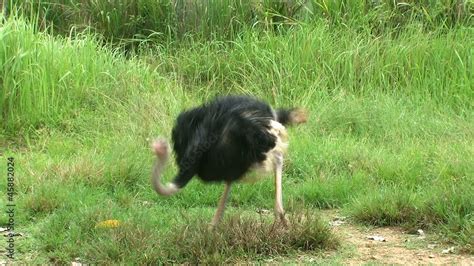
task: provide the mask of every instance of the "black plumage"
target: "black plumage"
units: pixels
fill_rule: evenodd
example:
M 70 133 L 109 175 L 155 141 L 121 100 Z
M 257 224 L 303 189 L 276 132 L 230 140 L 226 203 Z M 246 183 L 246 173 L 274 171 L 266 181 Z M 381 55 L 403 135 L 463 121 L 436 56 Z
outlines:
M 152 178 L 155 189 L 159 194 L 170 195 L 182 188 L 196 175 L 205 182 L 226 182 L 226 197 L 231 183 L 240 179 L 253 169 L 270 164 L 274 165 L 281 164 L 277 158 L 282 154 L 284 149 L 280 147 L 286 145 L 286 131 L 283 124 L 302 123 L 306 121 L 306 113 L 300 109 L 280 109 L 275 111 L 265 102 L 246 96 L 228 96 L 217 98 L 208 103 L 181 113 L 178 117 L 172 131 L 173 147 L 179 171 L 167 188 L 159 182 L 160 175 L 169 153 L 166 141 L 160 140 L 154 143 L 154 151 L 158 157 Z
M 179 167 L 179 172 L 173 181 L 181 189 L 195 174 L 204 181 L 235 181 L 242 177 L 253 164 L 261 162 L 266 159 L 266 152 L 275 147 L 276 137 L 269 133 L 270 125 L 270 120 L 275 119 L 271 107 L 260 101 L 251 98 L 234 96 L 219 98 L 209 103 L 185 112 L 179 115 L 172 132 L 176 162 Z

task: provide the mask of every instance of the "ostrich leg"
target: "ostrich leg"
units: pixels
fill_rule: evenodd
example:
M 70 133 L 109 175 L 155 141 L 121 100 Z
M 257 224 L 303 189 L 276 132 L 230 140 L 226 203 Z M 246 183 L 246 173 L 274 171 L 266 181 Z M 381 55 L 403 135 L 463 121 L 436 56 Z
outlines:
M 287 223 L 284 212 L 282 197 L 282 183 L 283 161 L 283 156 L 280 152 L 275 155 L 275 189 L 275 210 L 274 208 L 275 215 L 275 219 L 280 221 L 281 222 L 285 225 L 287 225 Z
M 222 217 L 224 212 L 226 203 L 230 192 L 231 187 L 231 183 L 230 182 L 226 182 L 224 191 L 219 201 L 218 207 L 216 212 L 212 220 L 211 225 L 212 228 L 216 226 L 218 224 Z

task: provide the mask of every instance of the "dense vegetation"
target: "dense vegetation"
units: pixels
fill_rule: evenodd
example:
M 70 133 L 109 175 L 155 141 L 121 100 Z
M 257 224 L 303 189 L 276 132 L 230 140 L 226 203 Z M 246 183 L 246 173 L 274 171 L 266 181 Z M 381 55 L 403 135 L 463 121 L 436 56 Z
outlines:
M 251 29 L 276 30 L 288 29 L 302 21 L 309 23 L 324 23 L 330 26 L 349 26 L 362 31 L 370 31 L 375 34 L 386 34 L 388 30 L 399 31 L 409 24 L 422 24 L 425 29 L 451 28 L 471 23 L 474 6 L 473 2 L 462 0 L 432 1 L 368 0 L 349 1 L 345 0 L 292 0 L 288 1 L 260 0 L 241 1 L 221 0 L 188 1 L 182 0 L 123 0 L 103 1 L 87 0 L 77 1 L 55 0 L 48 1 L 18 0 L 16 5 L 20 5 L 26 14 L 39 14 L 42 27 L 52 24 L 56 32 L 66 34 L 90 27 L 110 41 L 122 41 L 165 40 L 169 41 L 178 40 L 190 35 L 204 39 L 230 40 L 239 36 L 244 31 Z
M 158 6 L 148 0 L 108 1 L 32 1 L 22 0 L 4 10 L 8 17 L 0 21 L 0 140 L 2 156 L 12 156 L 16 159 L 17 227 L 27 235 L 17 246 L 21 260 L 40 262 L 50 261 L 67 263 L 77 256 L 92 262 L 129 262 L 186 261 L 194 259 L 182 250 L 170 248 L 166 241 L 179 241 L 181 236 L 172 230 L 184 224 L 211 217 L 222 187 L 193 181 L 176 198 L 158 198 L 148 185 L 152 156 L 149 150 L 149 140 L 158 135 L 169 136 L 174 119 L 180 111 L 217 95 L 232 93 L 244 93 L 265 99 L 275 106 L 305 106 L 310 110 L 311 120 L 307 125 L 290 130 L 291 144 L 284 175 L 284 198 L 290 214 L 301 206 L 310 211 L 319 208 L 341 208 L 354 219 L 364 224 L 381 225 L 402 225 L 412 229 L 423 228 L 446 237 L 466 251 L 473 252 L 474 130 L 474 31 L 472 25 L 473 4 L 468 1 L 419 1 L 415 4 L 393 1 L 308 1 L 303 7 L 296 1 L 203 1 L 193 5 L 191 1 L 160 1 Z M 253 185 L 240 184 L 231 194 L 230 213 L 252 213 L 258 208 L 273 208 L 272 178 Z M 262 258 L 273 254 L 260 251 L 266 240 L 262 240 L 253 251 L 237 252 L 221 249 L 203 249 L 200 259 L 209 261 Z M 97 221 L 117 219 L 125 224 L 118 230 L 100 230 L 94 227 Z M 164 175 L 169 180 L 177 170 L 172 164 Z M 252 230 L 248 222 L 225 222 Z M 210 239 L 185 244 L 195 249 Z M 7 215 L 1 214 L 0 227 L 7 222 Z M 5 191 L 6 183 L 0 182 L 1 191 Z M 0 205 L 4 206 L 6 198 L 1 196 Z M 302 247 L 295 243 L 293 253 Z M 311 232 L 317 235 L 326 229 Z

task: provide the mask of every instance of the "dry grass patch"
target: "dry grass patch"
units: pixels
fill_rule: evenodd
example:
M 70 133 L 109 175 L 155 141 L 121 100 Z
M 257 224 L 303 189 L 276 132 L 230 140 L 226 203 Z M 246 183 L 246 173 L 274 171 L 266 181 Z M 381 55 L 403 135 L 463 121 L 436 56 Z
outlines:
M 273 223 L 273 219 L 266 217 L 245 216 L 237 214 L 226 219 L 214 230 L 210 229 L 208 223 L 202 220 L 192 225 L 187 225 L 170 235 L 170 245 L 174 248 L 169 257 L 176 261 L 184 261 L 194 263 L 217 263 L 230 262 L 245 259 L 255 259 L 294 254 L 300 251 L 318 251 L 335 249 L 340 243 L 331 232 L 329 226 L 314 214 L 305 211 L 289 215 L 289 226 Z

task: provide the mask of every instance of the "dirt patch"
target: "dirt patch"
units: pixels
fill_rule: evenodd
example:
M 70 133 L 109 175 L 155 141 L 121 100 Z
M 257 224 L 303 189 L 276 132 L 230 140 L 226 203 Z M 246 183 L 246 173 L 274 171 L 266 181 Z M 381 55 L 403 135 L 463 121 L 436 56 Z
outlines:
M 324 211 L 325 216 L 330 219 L 334 233 L 340 237 L 343 247 L 350 252 L 340 257 L 343 264 L 358 265 L 367 263 L 384 264 L 423 264 L 444 265 L 448 264 L 461 265 L 474 265 L 474 256 L 462 254 L 453 254 L 453 249 L 449 246 L 444 245 L 437 242 L 422 234 L 409 234 L 398 227 L 368 228 L 354 225 L 349 222 L 336 211 Z

